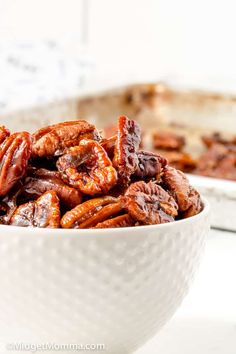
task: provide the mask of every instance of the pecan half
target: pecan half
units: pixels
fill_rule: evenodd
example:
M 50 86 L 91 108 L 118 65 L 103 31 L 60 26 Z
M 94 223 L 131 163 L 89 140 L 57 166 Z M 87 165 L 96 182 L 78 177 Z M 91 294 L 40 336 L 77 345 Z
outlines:
M 113 228 L 128 227 L 136 225 L 134 221 L 129 214 L 124 214 L 111 219 L 106 220 L 97 224 L 94 228 Z
M 199 193 L 190 185 L 188 180 L 186 176 L 182 172 L 171 167 L 167 166 L 164 170 L 163 176 L 162 177 L 164 185 L 175 199 L 179 207 L 179 211 L 183 213 L 183 217 L 191 216 L 199 213 L 202 209 L 202 205 Z
M 143 224 L 155 224 L 166 223 L 174 220 L 178 213 L 178 207 L 173 197 L 169 194 L 160 186 L 152 182 L 146 183 L 142 181 L 131 184 L 125 193 L 124 202 L 127 210 L 133 219 Z
M 54 190 L 59 198 L 63 206 L 69 209 L 73 208 L 82 202 L 82 197 L 81 192 L 77 189 L 69 186 L 61 180 L 59 172 L 55 171 L 51 171 L 44 169 L 31 169 L 30 176 L 26 177 L 21 193 L 24 196 L 30 199 L 34 199 L 37 198 L 47 191 Z
M 94 125 L 89 123 L 84 120 L 79 120 L 77 121 L 73 121 L 60 123 L 40 129 L 40 130 L 33 134 L 33 140 L 32 157 L 47 157 L 58 156 L 63 154 L 67 148 L 78 145 L 82 139 L 86 139 L 99 140 L 100 138 L 99 134 Z
M 1 130 L 0 139 L 5 138 L 0 145 L 0 196 L 6 195 L 16 183 L 20 179 L 25 175 L 29 160 L 31 152 L 31 139 L 30 134 L 26 132 L 16 133 L 8 136 L 8 132 Z
M 39 198 L 34 202 L 30 202 L 19 206 L 11 218 L 10 223 L 11 225 L 27 227 L 52 228 L 58 228 L 60 225 L 60 206 L 58 198 L 55 191 L 50 191 L 45 193 Z
M 117 182 L 117 173 L 112 164 L 106 152 L 99 143 L 92 140 L 85 139 L 81 141 L 79 146 L 69 148 L 66 153 L 58 159 L 57 166 L 62 178 L 72 186 L 89 195 L 94 195 L 108 192 Z
M 136 121 L 128 119 L 125 115 L 118 118 L 118 130 L 117 139 L 114 151 L 113 165 L 117 170 L 119 179 L 122 184 L 127 185 L 130 180 L 130 176 L 137 170 L 138 164 L 138 158 L 137 154 L 141 141 L 141 132 L 140 127 Z
M 171 150 L 180 151 L 185 145 L 185 139 L 183 136 L 170 132 L 155 132 L 153 135 L 153 147 L 157 149 L 167 150 Z
M 99 223 L 104 221 L 113 216 L 119 214 L 122 209 L 122 205 L 119 199 L 108 196 L 105 197 L 92 199 L 85 202 L 79 205 L 70 211 L 69 211 L 62 217 L 61 222 L 61 226 L 64 228 L 90 228 L 95 226 Z
M 138 158 L 138 166 L 134 174 L 134 176 L 142 179 L 148 177 L 156 177 L 157 181 L 159 178 L 163 168 L 167 165 L 167 160 L 163 157 L 154 153 L 150 152 L 143 151 L 139 151 L 137 154 Z

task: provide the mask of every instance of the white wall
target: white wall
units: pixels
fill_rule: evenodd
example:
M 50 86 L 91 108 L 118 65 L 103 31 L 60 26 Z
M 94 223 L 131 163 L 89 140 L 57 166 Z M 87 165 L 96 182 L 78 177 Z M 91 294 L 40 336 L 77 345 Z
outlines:
M 236 88 L 236 52 L 234 40 L 236 32 L 236 0 L 125 0 L 0 0 L 0 41 L 5 41 L 11 39 L 29 39 L 38 40 L 42 38 L 52 38 L 62 40 L 72 37 L 76 40 L 75 44 L 86 41 L 90 55 L 94 60 L 96 68 L 96 79 L 103 82 L 115 83 L 163 78 L 184 82 L 198 86 L 218 85 L 223 88 Z M 88 17 L 86 10 L 88 7 Z
M 213 86 L 218 85 L 223 88 L 236 88 L 236 51 L 235 47 L 236 21 L 236 2 L 232 0 L 177 0 L 121 0 L 117 1 L 105 0 L 91 0 L 90 27 L 90 39 L 93 50 L 98 61 L 101 76 L 106 74 L 122 80 L 131 78 L 137 80 L 145 78 L 152 79 L 161 78 L 179 81 L 198 86 Z

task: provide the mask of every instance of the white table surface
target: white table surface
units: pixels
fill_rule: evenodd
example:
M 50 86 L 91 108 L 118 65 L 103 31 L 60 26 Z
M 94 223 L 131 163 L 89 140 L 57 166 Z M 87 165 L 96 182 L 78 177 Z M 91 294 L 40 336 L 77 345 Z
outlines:
M 236 354 L 236 233 L 211 230 L 207 241 L 205 254 L 199 271 L 189 294 L 176 314 L 170 322 L 163 328 L 164 329 L 135 354 Z

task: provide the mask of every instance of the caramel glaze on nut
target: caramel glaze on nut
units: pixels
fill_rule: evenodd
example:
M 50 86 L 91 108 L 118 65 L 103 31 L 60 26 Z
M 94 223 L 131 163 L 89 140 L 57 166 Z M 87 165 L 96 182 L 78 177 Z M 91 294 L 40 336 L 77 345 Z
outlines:
M 128 212 L 132 217 L 135 220 L 145 225 L 154 224 L 166 223 L 174 220 L 178 213 L 178 206 L 173 197 L 160 186 L 152 182 L 146 183 L 143 181 L 138 181 L 140 182 L 133 183 L 127 190 L 125 194 L 124 201 Z
M 9 135 L 8 131 L 2 128 L 0 134 L 0 192 L 0 196 L 5 196 L 11 189 L 25 174 L 27 169 L 28 163 L 31 153 L 31 139 L 30 134 L 26 132 L 16 133 Z
M 49 157 L 62 155 L 66 149 L 72 146 L 77 146 L 82 139 L 100 140 L 99 134 L 94 125 L 91 124 L 86 121 L 82 120 L 72 121 L 60 123 L 50 126 L 41 129 L 34 133 L 32 137 L 33 138 L 32 157 Z
M 141 140 L 141 132 L 140 127 L 136 121 L 128 119 L 125 115 L 118 118 L 118 127 L 117 140 L 115 145 L 114 152 L 113 164 L 118 172 L 119 182 L 125 185 L 129 184 L 131 175 L 137 170 L 138 164 L 138 158 L 137 154 L 140 146 Z
M 48 191 L 39 198 L 34 202 L 29 202 L 18 207 L 18 208 L 13 215 L 10 220 L 10 224 L 16 226 L 27 226 L 43 228 L 58 228 L 60 225 L 60 208 L 59 199 L 55 191 Z
M 190 185 L 188 180 L 184 173 L 171 167 L 167 166 L 164 170 L 162 178 L 165 186 L 173 197 L 174 197 L 178 205 L 179 210 L 184 218 L 192 216 L 199 213 L 201 211 L 202 207 L 201 199 L 199 193 Z
M 32 199 L 38 198 L 39 196 L 48 191 L 52 190 L 56 191 L 57 194 L 63 206 L 68 209 L 74 208 L 76 206 L 81 203 L 82 199 L 82 193 L 77 189 L 69 186 L 63 182 L 58 171 L 51 171 L 44 169 L 31 169 L 29 173 L 24 182 L 24 186 L 23 186 L 21 191 L 21 195 L 27 198 Z
M 94 228 L 117 228 L 134 226 L 135 224 L 135 222 L 128 213 L 123 215 L 117 216 L 117 217 L 106 220 L 97 224 Z
M 97 142 L 85 139 L 80 142 L 79 146 L 69 148 L 65 154 L 58 159 L 57 166 L 62 178 L 71 186 L 77 188 L 82 192 L 89 195 L 106 194 L 117 182 L 117 173 L 115 169 L 112 165 L 112 163 L 103 147 Z
M 122 209 L 122 205 L 119 199 L 109 196 L 104 197 L 91 199 L 79 205 L 70 211 L 69 211 L 62 217 L 61 222 L 61 226 L 64 228 L 88 228 L 96 226 L 96 224 L 100 223 L 111 217 L 120 213 Z

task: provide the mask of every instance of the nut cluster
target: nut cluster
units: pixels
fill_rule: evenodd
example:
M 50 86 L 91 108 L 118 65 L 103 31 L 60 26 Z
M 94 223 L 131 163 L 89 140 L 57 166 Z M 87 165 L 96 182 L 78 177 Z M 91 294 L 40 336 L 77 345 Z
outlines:
M 116 134 L 109 139 L 105 139 L 101 137 L 95 126 L 83 120 L 61 123 L 41 129 L 32 135 L 26 132 L 12 134 L 4 127 L 0 127 L 0 224 L 29 227 L 58 228 L 111 228 L 165 223 L 192 216 L 200 212 L 202 208 L 200 196 L 196 190 L 190 186 L 186 176 L 181 172 L 169 166 L 165 158 L 157 154 L 140 150 L 141 136 L 141 131 L 137 122 L 129 119 L 125 116 L 120 116 L 118 120 Z

